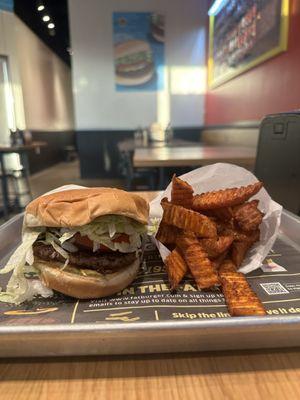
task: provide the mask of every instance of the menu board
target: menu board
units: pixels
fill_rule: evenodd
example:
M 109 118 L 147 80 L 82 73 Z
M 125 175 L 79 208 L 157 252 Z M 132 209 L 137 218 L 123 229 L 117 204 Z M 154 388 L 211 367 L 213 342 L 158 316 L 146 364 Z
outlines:
M 210 48 L 209 63 L 208 67 L 209 71 L 209 83 L 210 87 L 216 87 L 243 72 L 270 58 L 287 49 L 289 0 L 228 0 L 216 15 L 210 15 Z

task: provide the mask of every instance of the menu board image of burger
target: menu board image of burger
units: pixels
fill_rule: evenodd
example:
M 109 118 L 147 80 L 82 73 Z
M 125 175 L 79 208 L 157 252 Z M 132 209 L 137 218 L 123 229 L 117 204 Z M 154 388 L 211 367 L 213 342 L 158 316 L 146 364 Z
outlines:
M 115 12 L 113 16 L 114 62 L 115 79 L 117 91 L 158 91 L 164 89 L 164 78 L 163 74 L 164 62 L 164 16 L 160 14 L 147 12 L 133 13 L 126 13 Z

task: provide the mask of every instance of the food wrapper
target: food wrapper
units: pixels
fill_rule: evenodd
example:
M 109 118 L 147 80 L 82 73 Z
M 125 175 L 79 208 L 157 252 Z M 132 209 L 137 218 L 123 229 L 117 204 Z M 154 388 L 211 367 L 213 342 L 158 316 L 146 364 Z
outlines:
M 194 188 L 194 194 L 199 194 L 204 192 L 249 185 L 258 181 L 256 177 L 249 171 L 241 167 L 235 165 L 224 163 L 219 163 L 202 167 L 180 176 L 181 179 L 188 182 Z M 276 239 L 279 229 L 281 217 L 282 206 L 272 200 L 266 190 L 263 188 L 255 195 L 251 199 L 259 199 L 259 208 L 265 215 L 262 222 L 260 240 L 252 247 L 239 270 L 241 272 L 248 273 L 260 267 L 263 261 L 271 249 Z M 165 190 L 154 199 L 150 204 L 150 220 L 153 227 L 158 227 L 158 222 L 161 220 L 163 211 L 160 202 L 163 197 L 171 198 L 171 188 L 172 184 L 170 183 Z M 161 243 L 154 239 L 163 261 L 169 255 L 170 251 Z

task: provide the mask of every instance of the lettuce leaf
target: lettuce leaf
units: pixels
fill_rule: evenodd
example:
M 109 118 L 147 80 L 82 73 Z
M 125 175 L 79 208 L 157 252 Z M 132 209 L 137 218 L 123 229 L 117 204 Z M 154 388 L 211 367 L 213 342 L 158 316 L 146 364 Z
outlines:
M 42 293 L 44 291 L 45 287 L 41 284 L 35 285 L 29 280 L 25 279 L 26 268 L 25 264 L 28 257 L 28 252 L 31 251 L 33 243 L 37 240 L 39 236 L 46 228 L 36 228 L 34 229 L 26 230 L 23 234 L 22 244 L 17 248 L 10 258 L 8 262 L 4 268 L 0 270 L 0 274 L 4 274 L 13 271 L 13 272 L 10 278 L 5 292 L 0 291 L 0 301 L 17 304 L 19 304 L 26 300 L 31 300 L 35 296 Z M 47 289 L 47 295 L 49 295 L 49 289 Z M 43 286 L 43 290 L 40 288 Z
M 141 245 L 141 237 L 146 231 L 146 227 L 142 224 L 134 220 L 124 216 L 112 215 L 107 215 L 98 218 L 91 223 L 81 227 L 75 227 L 72 229 L 61 228 L 51 229 L 55 234 L 61 244 L 73 238 L 78 233 L 82 236 L 86 236 L 93 242 L 95 251 L 100 244 L 105 246 L 112 250 L 117 250 L 124 253 L 136 251 Z M 126 233 L 129 237 L 129 243 L 121 242 L 114 242 L 113 239 L 117 233 Z

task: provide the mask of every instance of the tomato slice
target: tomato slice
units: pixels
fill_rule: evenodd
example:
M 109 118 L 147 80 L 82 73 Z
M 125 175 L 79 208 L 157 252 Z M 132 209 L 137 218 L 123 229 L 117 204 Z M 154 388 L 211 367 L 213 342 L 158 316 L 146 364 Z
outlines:
M 130 237 L 126 234 L 124 233 L 120 233 L 116 235 L 118 236 L 112 240 L 113 242 L 118 243 L 130 243 L 129 238 Z
M 78 233 L 76 233 L 74 237 L 75 239 L 74 244 L 78 246 L 92 251 L 93 249 L 93 241 L 92 241 L 87 237 L 89 236 L 82 236 Z M 122 234 L 117 234 L 117 237 L 112 240 L 112 241 L 116 243 L 120 243 L 124 242 L 125 243 L 129 243 L 129 237 L 127 234 L 121 233 Z M 101 244 L 99 249 L 96 251 L 109 252 L 114 251 L 103 245 Z

